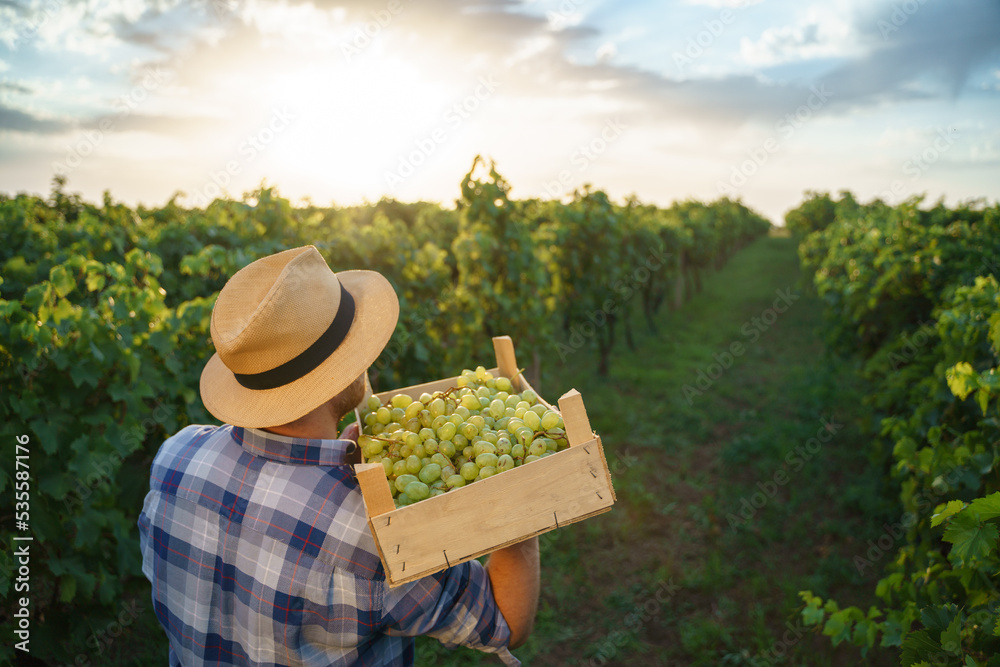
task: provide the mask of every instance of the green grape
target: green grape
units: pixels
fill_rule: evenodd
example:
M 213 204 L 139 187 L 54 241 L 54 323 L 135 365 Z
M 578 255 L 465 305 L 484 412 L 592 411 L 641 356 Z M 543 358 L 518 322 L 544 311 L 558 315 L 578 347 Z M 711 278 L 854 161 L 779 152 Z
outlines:
M 449 488 L 457 488 L 466 485 L 466 478 L 459 474 L 454 474 L 447 477 L 446 483 Z M 477 473 L 478 476 L 478 470 Z
M 461 435 L 470 440 L 479 434 L 479 428 L 473 423 L 466 422 L 459 426 L 458 431 Z
M 533 455 L 539 457 L 547 451 L 545 444 L 539 438 L 539 440 L 532 442 L 528 449 L 529 455 Z
M 418 399 L 420 403 L 424 404 L 425 406 L 429 404 L 433 399 L 430 393 L 425 392 L 420 395 Z
M 414 481 L 407 484 L 403 492 L 415 501 L 426 499 L 430 494 L 430 489 L 426 483 L 419 481 Z
M 479 473 L 479 467 L 473 461 L 468 461 L 461 466 L 460 473 L 463 478 L 469 481 L 475 480 Z
M 422 427 L 430 427 L 433 419 L 428 409 L 423 409 L 425 410 L 421 410 L 418 416 L 418 421 Z
M 451 440 L 451 441 L 455 447 L 461 449 L 470 443 L 469 439 L 465 438 L 461 433 L 457 433 Z
M 485 367 L 481 366 L 477 366 L 475 370 L 475 375 L 477 380 L 482 381 L 486 380 L 488 375 Z
M 387 479 L 392 476 L 393 468 L 394 464 L 391 460 L 387 458 L 383 458 L 380 462 L 381 462 L 386 475 Z
M 468 446 L 464 448 L 462 453 L 465 457 L 470 459 L 474 457 L 474 445 Z
M 457 406 L 457 402 L 452 398 L 448 397 L 445 401 L 445 412 L 444 414 L 448 415 L 452 415 Z
M 395 479 L 394 484 L 397 490 L 401 492 L 405 492 L 406 486 L 410 483 L 419 480 L 414 474 L 403 474 Z
M 401 458 L 405 459 L 412 455 L 413 451 L 413 447 L 404 443 L 399 449 L 399 453 Z
M 497 391 L 494 395 L 494 400 L 507 401 L 505 400 L 509 397 L 509 393 L 505 391 Z
M 509 407 L 505 409 L 504 417 L 509 418 L 515 417 L 517 413 L 517 409 Z
M 478 411 L 480 408 L 480 402 L 479 397 L 474 394 L 467 394 L 462 398 L 460 407 L 464 408 L 468 411 Z
M 454 465 L 457 469 L 461 469 L 462 466 L 470 460 L 463 455 L 459 455 L 454 458 Z
M 487 415 L 482 417 L 483 418 L 487 428 L 493 428 L 496 422 L 496 420 L 491 416 Z
M 483 453 L 496 453 L 497 447 L 491 443 L 484 440 L 476 443 L 473 447 L 473 452 L 474 456 L 479 457 L 477 456 Z
M 498 434 L 494 431 L 484 431 L 482 438 L 488 442 L 495 445 L 498 442 L 499 438 Z
M 384 449 L 384 443 L 380 440 L 365 436 L 361 436 L 359 439 L 360 442 L 364 437 L 365 443 L 361 445 L 362 451 L 366 458 L 378 455 L 382 453 Z
M 437 417 L 443 415 L 445 412 L 445 401 L 439 397 L 431 401 L 428 408 L 432 417 Z
M 396 499 L 396 503 L 397 507 L 401 507 L 406 506 L 412 504 L 413 500 L 405 493 L 401 493 Z
M 425 428 L 420 429 L 418 434 L 422 441 L 426 441 L 435 437 L 435 432 L 430 428 Z
M 522 400 L 527 401 L 531 406 L 537 402 L 537 395 L 533 390 L 527 389 L 521 393 Z
M 394 408 L 405 408 L 409 406 L 413 401 L 412 397 L 405 394 L 398 394 L 393 396 L 390 402 Z
M 421 469 L 422 469 L 433 462 L 429 456 L 424 456 L 426 457 L 421 458 Z
M 440 443 L 436 440 L 432 438 L 424 443 L 424 450 L 428 455 L 432 455 L 440 451 Z
M 383 406 L 378 409 L 376 415 L 378 423 L 383 424 L 387 424 L 392 420 L 391 416 L 391 412 L 389 408 Z
M 518 419 L 523 419 L 528 410 L 524 408 L 518 408 L 514 410 L 514 417 Z
M 530 428 L 526 426 L 519 426 L 515 432 L 515 435 L 518 441 L 526 445 L 531 444 L 535 432 Z
M 447 466 L 451 465 L 450 459 L 444 455 L 440 453 L 436 453 L 431 456 L 431 461 L 439 465 L 443 469 Z
M 468 423 L 474 424 L 477 428 L 480 432 L 486 427 L 485 420 L 481 415 L 473 415 L 468 421 Z
M 460 388 L 464 388 L 469 384 L 469 380 L 464 376 L 458 376 L 456 379 L 456 386 Z
M 405 407 L 404 413 L 407 420 L 417 418 L 421 410 L 423 410 L 425 407 L 423 403 L 419 401 L 414 401 Z
M 498 458 L 496 466 L 497 472 L 503 472 L 512 469 L 515 465 L 514 459 L 508 454 L 504 454 Z
M 455 424 L 451 422 L 446 422 L 436 429 L 439 440 L 450 440 L 454 437 L 458 430 Z
M 564 438 L 565 434 L 564 428 L 556 427 L 555 428 L 547 429 L 548 435 L 554 439 L 559 439 Z
M 367 398 L 366 405 L 369 411 L 373 412 L 378 410 L 382 405 L 380 400 L 375 396 L 373 395 Z
M 499 458 L 494 453 L 488 452 L 483 452 L 475 457 L 475 465 L 480 468 L 491 466 L 495 467 Z
M 548 431 L 549 429 L 557 427 L 561 421 L 561 417 L 556 412 L 550 411 L 546 411 L 542 418 L 540 423 L 542 430 Z
M 542 438 L 541 440 L 545 445 L 547 450 L 551 452 L 556 452 L 558 449 L 558 445 L 556 441 L 550 438 Z
M 488 411 L 489 406 L 492 400 L 488 395 L 487 397 L 483 397 L 479 398 L 480 406 L 480 411 Z
M 493 466 L 485 466 L 479 469 L 478 479 L 484 479 L 492 476 L 496 474 L 496 468 Z
M 432 462 L 422 467 L 418 474 L 419 479 L 426 484 L 430 484 L 441 477 L 442 466 L 436 463 Z
M 448 417 L 443 415 L 439 415 L 433 419 L 431 423 L 430 428 L 436 431 L 443 425 L 446 423 L 450 423 Z
M 532 429 L 533 432 L 539 430 L 541 423 L 541 419 L 536 413 L 531 411 L 527 411 L 524 415 L 523 420 L 526 426 Z
M 424 445 L 422 444 L 418 444 L 413 446 L 411 454 L 417 457 L 422 459 L 426 456 L 429 456 Z
M 366 426 L 370 426 L 377 423 L 377 418 L 376 413 L 372 412 L 366 414 L 363 420 Z
M 509 395 L 505 400 L 504 403 L 505 408 L 512 408 L 516 410 L 522 402 L 519 395 Z
M 529 454 L 524 460 L 524 463 L 527 464 L 537 460 L 541 457 L 538 456 Z
M 421 426 L 418 418 L 411 418 L 404 423 L 405 430 L 410 431 L 416 433 L 420 430 Z
M 475 392 L 476 396 L 481 399 L 486 398 L 490 398 L 491 394 L 490 390 L 486 387 L 479 387 Z
M 537 404 L 531 406 L 530 409 L 541 417 L 544 416 L 545 413 L 551 411 L 547 407 L 539 403 L 535 403 Z
M 452 465 L 448 464 L 442 466 L 441 471 L 441 478 L 446 480 L 449 477 L 456 474 L 456 468 Z
M 453 457 L 456 451 L 458 438 L 462 436 L 456 435 L 454 441 L 444 441 L 440 443 L 439 452 L 448 457 Z
M 494 423 L 494 427 L 498 430 L 502 430 L 506 429 L 509 422 L 510 417 L 505 416 L 498 420 Z
M 512 385 L 511 380 L 505 377 L 497 377 L 496 380 L 496 388 L 503 392 L 508 392 L 512 391 Z
M 462 421 L 466 421 L 471 415 L 471 410 L 463 405 L 459 405 L 455 410 L 455 414 L 461 417 Z
M 453 424 L 457 427 L 461 425 L 464 421 L 460 414 L 453 414 L 449 416 L 449 422 Z
M 430 493 L 430 497 L 434 497 L 446 494 L 446 488 L 432 488 Z
M 409 432 L 403 437 L 403 442 L 413 448 L 421 444 L 422 440 L 417 433 Z
M 397 479 L 407 473 L 406 461 L 399 460 L 393 463 L 392 474 L 393 478 Z
M 493 399 L 490 404 L 488 409 L 490 414 L 494 419 L 498 419 L 504 416 L 505 412 L 505 406 L 501 400 L 497 399 Z
M 421 460 L 416 456 L 411 454 L 410 456 L 406 457 L 405 462 L 407 472 L 411 474 L 415 474 L 419 471 L 422 466 Z
M 496 452 L 502 455 L 506 454 L 510 454 L 513 448 L 509 439 L 505 438 L 502 438 L 498 440 L 496 447 Z

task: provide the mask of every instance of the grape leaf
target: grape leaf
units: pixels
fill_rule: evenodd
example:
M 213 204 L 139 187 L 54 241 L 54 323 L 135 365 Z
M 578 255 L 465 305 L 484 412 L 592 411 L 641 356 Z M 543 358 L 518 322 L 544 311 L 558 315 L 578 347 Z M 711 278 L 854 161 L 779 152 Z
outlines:
M 991 524 L 982 525 L 976 515 L 964 511 L 951 518 L 942 539 L 953 544 L 949 558 L 956 559 L 963 563 L 975 558 L 984 558 L 996 545 L 1000 533 L 995 525 Z
M 971 502 L 969 506 L 969 511 L 978 515 L 980 521 L 987 521 L 1000 516 L 1000 491 L 985 497 L 976 499 Z
M 76 286 L 76 281 L 70 272 L 63 266 L 59 265 L 53 267 L 50 271 L 50 281 L 59 297 L 64 297 L 74 290 Z
M 953 500 L 942 506 L 943 508 L 932 516 L 931 523 L 932 527 L 940 524 L 949 517 L 961 511 L 965 506 L 964 502 L 960 500 Z
M 962 619 L 960 614 L 957 614 L 942 634 L 940 639 L 943 650 L 949 653 L 956 654 L 960 653 L 961 649 L 961 637 Z

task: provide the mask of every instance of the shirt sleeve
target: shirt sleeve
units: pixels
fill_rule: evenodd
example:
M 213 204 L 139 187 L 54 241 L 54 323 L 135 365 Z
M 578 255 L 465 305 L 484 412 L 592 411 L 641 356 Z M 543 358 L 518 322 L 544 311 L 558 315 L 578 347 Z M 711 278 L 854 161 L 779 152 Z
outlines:
M 386 634 L 404 636 L 426 635 L 436 638 L 448 647 L 464 646 L 491 653 L 497 653 L 506 665 L 520 664 L 508 651 L 510 630 L 495 601 L 487 573 L 483 565 L 474 559 L 394 589 L 386 587 L 383 618 Z

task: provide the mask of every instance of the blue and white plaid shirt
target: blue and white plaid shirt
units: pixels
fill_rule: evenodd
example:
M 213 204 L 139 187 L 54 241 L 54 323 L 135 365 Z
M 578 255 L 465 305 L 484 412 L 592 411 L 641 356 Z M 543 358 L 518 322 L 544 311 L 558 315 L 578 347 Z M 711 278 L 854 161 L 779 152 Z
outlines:
M 190 425 L 164 442 L 152 463 L 150 485 L 139 520 L 144 575 L 151 581 L 154 610 L 169 639 L 170 666 L 232 665 L 251 666 L 412 665 L 414 660 L 414 635 L 430 635 L 448 646 L 462 645 L 499 654 L 504 664 L 519 665 L 507 649 L 510 631 L 494 600 L 486 570 L 473 560 L 397 588 L 389 588 L 368 524 L 362 496 L 345 458 L 350 441 L 291 438 L 248 427 Z

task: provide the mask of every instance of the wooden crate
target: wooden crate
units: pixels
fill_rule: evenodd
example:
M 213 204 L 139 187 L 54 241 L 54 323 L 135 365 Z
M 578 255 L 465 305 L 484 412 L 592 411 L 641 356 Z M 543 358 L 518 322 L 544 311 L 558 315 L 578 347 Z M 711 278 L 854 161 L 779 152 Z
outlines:
M 357 478 L 363 494 L 371 528 L 390 586 L 400 585 L 548 531 L 610 510 L 616 499 L 600 437 L 591 430 L 581 394 L 573 388 L 558 400 L 570 447 L 536 461 L 396 510 L 381 462 L 356 464 Z M 512 378 L 515 392 L 533 389 L 518 372 L 513 345 L 509 336 L 493 338 L 498 367 L 489 372 Z M 424 392 L 432 393 L 456 386 L 456 377 L 375 394 L 383 402 L 400 392 L 416 399 Z M 556 409 L 539 397 L 539 401 L 551 409 Z

